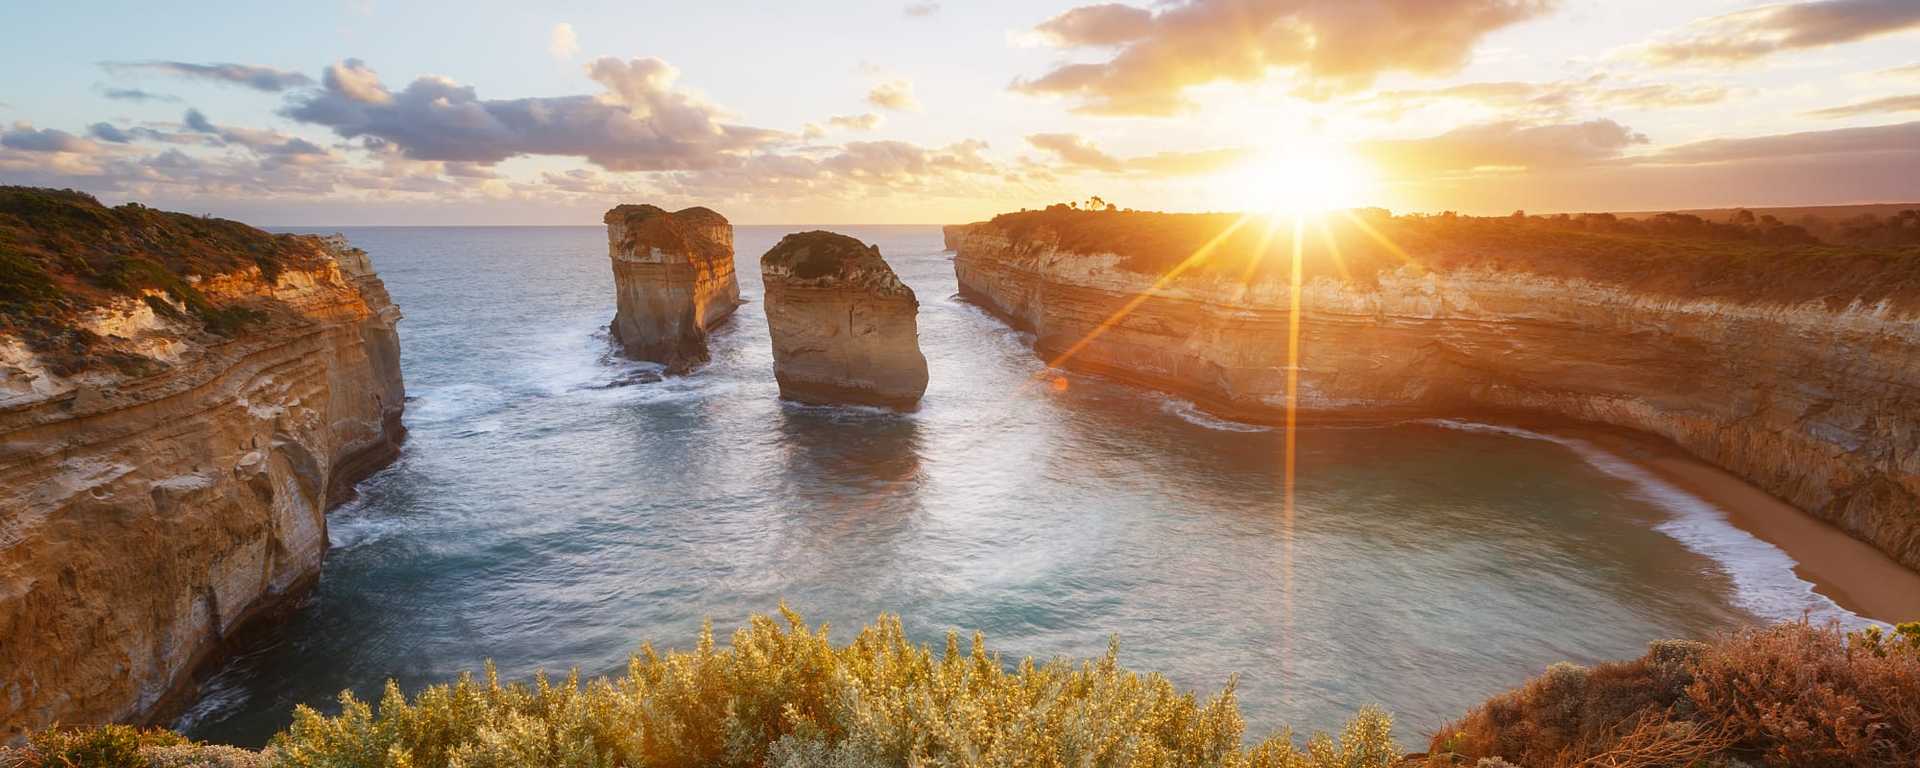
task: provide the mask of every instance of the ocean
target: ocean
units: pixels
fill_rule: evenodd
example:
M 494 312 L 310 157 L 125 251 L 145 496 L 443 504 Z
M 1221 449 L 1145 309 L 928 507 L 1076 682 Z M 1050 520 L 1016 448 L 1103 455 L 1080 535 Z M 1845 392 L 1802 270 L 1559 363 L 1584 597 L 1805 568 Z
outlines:
M 877 246 L 921 300 L 920 334 L 932 381 L 918 413 L 800 406 L 778 400 L 756 259 L 783 234 L 811 227 L 744 227 L 735 231 L 744 307 L 711 341 L 713 363 L 689 376 L 655 380 L 653 367 L 617 358 L 604 332 L 614 306 L 603 228 L 347 228 L 348 239 L 369 252 L 406 319 L 401 324 L 409 438 L 397 463 L 373 476 L 328 521 L 332 545 L 317 589 L 289 621 L 253 634 L 176 725 L 195 738 L 259 746 L 303 704 L 334 712 L 340 690 L 375 699 L 388 678 L 410 691 L 493 661 L 508 679 L 550 673 L 616 674 L 644 640 L 663 648 L 690 648 L 708 619 L 720 635 L 783 602 L 844 639 L 880 613 L 898 614 L 915 638 L 938 645 L 949 631 L 979 632 L 1006 658 L 1094 657 L 1117 641 L 1122 663 L 1209 696 L 1233 679 L 1250 734 L 1335 728 L 1359 706 L 1391 703 L 1404 745 L 1554 662 L 1636 657 L 1653 638 L 1700 637 L 1769 619 L 1850 617 L 1795 576 L 1785 553 L 1731 526 L 1716 509 L 1581 441 L 1460 421 L 1300 431 L 1296 513 L 1282 514 L 1281 433 L 1213 418 L 1181 399 L 1073 373 L 1056 389 L 1023 335 L 961 299 L 937 227 L 834 227 Z

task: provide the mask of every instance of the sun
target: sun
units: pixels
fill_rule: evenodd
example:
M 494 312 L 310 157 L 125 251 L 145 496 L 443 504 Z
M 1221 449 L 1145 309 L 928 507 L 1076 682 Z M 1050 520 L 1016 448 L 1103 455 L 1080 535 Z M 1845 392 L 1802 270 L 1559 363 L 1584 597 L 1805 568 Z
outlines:
M 1250 213 L 1296 216 L 1364 206 L 1372 184 L 1370 170 L 1343 146 L 1329 142 L 1302 138 L 1275 144 L 1260 152 L 1243 167 L 1234 180 L 1240 197 Z

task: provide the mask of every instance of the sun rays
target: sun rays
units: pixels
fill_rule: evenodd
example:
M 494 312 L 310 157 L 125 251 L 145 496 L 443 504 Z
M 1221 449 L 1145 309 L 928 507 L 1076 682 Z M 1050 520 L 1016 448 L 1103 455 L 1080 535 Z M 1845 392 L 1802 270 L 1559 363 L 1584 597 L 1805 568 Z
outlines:
M 1285 263 L 1286 324 L 1283 413 L 1280 453 L 1279 574 L 1281 585 L 1281 663 L 1279 673 L 1283 681 L 1292 677 L 1295 582 L 1297 501 L 1301 376 L 1308 353 L 1303 342 L 1302 329 L 1310 257 L 1325 264 L 1317 272 L 1351 284 L 1355 270 L 1346 257 L 1358 250 L 1341 246 L 1343 236 L 1362 245 L 1373 244 L 1403 265 L 1419 266 L 1413 256 L 1360 212 L 1345 208 L 1326 210 L 1309 207 L 1238 216 L 1175 265 L 1156 276 L 1152 282 L 1046 362 L 1048 367 L 1035 378 L 1058 391 L 1066 390 L 1066 380 L 1058 374 L 1101 337 L 1119 327 L 1153 299 L 1172 301 L 1182 278 L 1218 280 L 1222 275 L 1211 269 L 1241 257 L 1245 264 L 1230 273 L 1232 301 L 1250 307 L 1270 300 L 1274 292 L 1257 290 L 1266 284 L 1278 289 L 1275 271 L 1264 267 Z M 1250 226 L 1259 228 L 1249 252 L 1234 252 L 1231 242 Z M 1221 286 L 1196 283 L 1199 290 L 1216 289 Z

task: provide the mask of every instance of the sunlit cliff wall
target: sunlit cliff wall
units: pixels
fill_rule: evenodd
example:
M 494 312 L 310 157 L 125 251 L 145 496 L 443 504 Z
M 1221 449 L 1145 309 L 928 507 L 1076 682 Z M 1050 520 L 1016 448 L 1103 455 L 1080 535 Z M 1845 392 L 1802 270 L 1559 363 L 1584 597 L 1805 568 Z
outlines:
M 1302 285 L 1298 405 L 1304 420 L 1500 415 L 1564 417 L 1656 434 L 1878 547 L 1909 567 L 1920 569 L 1920 319 L 1886 304 L 1748 301 L 1639 292 L 1603 282 L 1538 275 L 1510 264 L 1434 271 L 1407 267 L 1383 270 L 1369 282 L 1316 275 Z M 1154 288 L 1157 275 L 1122 268 L 1115 254 L 1072 250 L 1046 228 L 1018 231 L 989 223 L 947 228 L 961 294 L 1035 333 L 1037 353 L 1050 361 L 1074 350 L 1062 364 L 1177 393 L 1232 418 L 1273 421 L 1285 412 L 1290 287 L 1284 277 L 1242 282 L 1230 274 L 1189 272 Z M 1125 314 L 1122 308 L 1142 294 L 1149 297 Z
M 404 399 L 395 326 L 400 315 L 365 255 L 337 239 L 297 238 L 286 246 L 296 257 L 270 281 L 256 268 L 190 278 L 197 294 L 216 306 L 253 306 L 260 314 L 229 336 L 205 332 L 180 301 L 157 289 L 111 301 L 73 318 L 88 335 L 144 361 L 134 373 L 103 366 L 61 372 L 25 341 L 28 328 L 0 332 L 0 629 L 0 743 L 40 726 L 146 719 L 177 705 L 190 690 L 196 666 L 221 656 L 233 636 L 252 619 L 287 608 L 317 579 L 328 540 L 325 511 L 352 495 L 352 484 L 397 455 Z M 152 232 L 107 233 L 138 252 L 156 237 Z

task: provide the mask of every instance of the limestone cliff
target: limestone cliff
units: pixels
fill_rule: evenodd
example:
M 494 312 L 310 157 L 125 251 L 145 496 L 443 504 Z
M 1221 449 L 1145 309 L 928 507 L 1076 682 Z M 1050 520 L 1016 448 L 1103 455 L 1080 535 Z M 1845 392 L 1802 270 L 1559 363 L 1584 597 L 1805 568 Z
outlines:
M 0 743 L 38 726 L 147 719 L 162 715 L 191 693 L 197 668 L 221 655 L 230 638 L 251 620 L 290 606 L 317 579 L 327 542 L 326 510 L 352 495 L 352 484 L 397 455 L 403 399 L 395 325 L 400 316 L 364 253 L 335 238 L 267 234 L 235 223 L 127 206 L 110 209 L 78 194 L 0 187 L 0 262 L 16 280 L 0 287 L 0 729 Z
M 707 331 L 732 314 L 741 300 L 734 264 L 732 228 L 725 218 L 710 209 L 696 207 L 670 213 L 652 205 L 620 205 L 605 215 L 618 307 L 609 331 L 630 358 L 664 363 L 670 371 L 682 372 L 709 359 L 706 343 Z
M 1920 321 L 1913 255 L 1809 247 L 1744 254 L 1728 245 L 1548 231 L 1562 223 L 1444 224 L 1438 220 L 1406 222 L 1388 259 L 1354 255 L 1369 236 L 1308 255 L 1300 295 L 1299 410 L 1305 420 L 1488 415 L 1570 418 L 1656 434 L 1880 548 L 1909 567 L 1920 569 Z M 1148 260 L 1136 247 L 1182 222 L 1135 218 L 1103 239 L 1081 221 L 1065 227 L 1012 214 L 992 222 L 946 229 L 962 294 L 1034 332 L 1038 354 L 1051 361 L 1179 393 L 1219 413 L 1245 420 L 1276 421 L 1286 407 L 1290 291 L 1286 232 L 1274 254 L 1236 260 L 1204 243 Z M 1423 232 L 1473 234 L 1471 247 L 1451 247 Z M 1380 219 L 1365 232 L 1392 229 L 1396 220 Z M 1210 257 L 1232 263 L 1206 269 Z
M 903 409 L 914 408 L 926 390 L 929 370 L 918 345 L 917 323 L 918 301 L 912 289 L 901 282 L 875 246 L 868 246 L 853 238 L 829 232 L 815 231 L 786 236 L 761 258 L 766 309 L 772 340 L 776 374 L 783 398 L 821 404 L 861 404 Z

